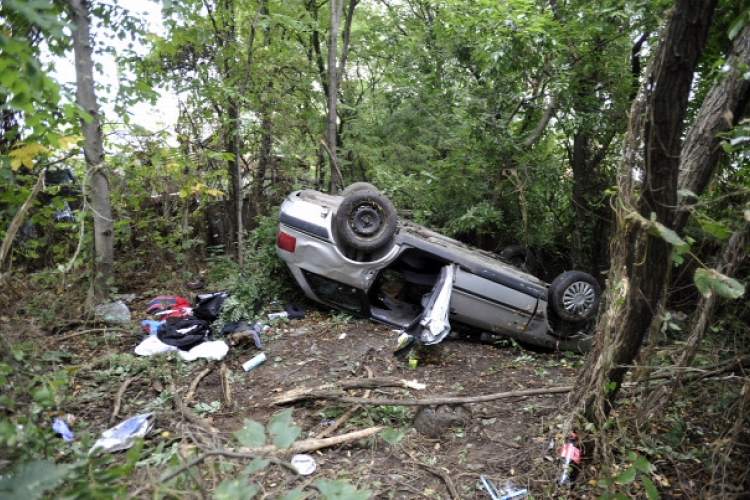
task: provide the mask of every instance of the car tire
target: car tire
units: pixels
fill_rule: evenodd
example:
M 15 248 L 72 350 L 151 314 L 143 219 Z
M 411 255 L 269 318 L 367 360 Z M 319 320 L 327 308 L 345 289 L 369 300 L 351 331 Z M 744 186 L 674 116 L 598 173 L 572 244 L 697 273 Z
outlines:
M 594 277 L 586 273 L 578 271 L 568 271 L 558 276 L 552 283 L 549 290 L 549 300 L 554 313 L 561 319 L 568 322 L 580 322 L 593 318 L 596 314 L 601 293 L 601 289 Z
M 501 258 L 514 267 L 527 272 L 527 265 L 528 249 L 522 245 L 513 244 L 506 247 L 499 254 Z
M 380 191 L 373 185 L 369 183 L 365 182 L 355 182 L 346 187 L 342 192 L 341 196 L 345 198 L 355 192 L 360 191 L 373 191 L 379 193 Z
M 397 218 L 395 209 L 387 197 L 376 191 L 365 190 L 355 192 L 345 198 L 337 209 L 335 224 L 338 235 L 346 245 L 360 251 L 371 252 L 383 247 L 390 241 L 396 230 L 397 224 Z

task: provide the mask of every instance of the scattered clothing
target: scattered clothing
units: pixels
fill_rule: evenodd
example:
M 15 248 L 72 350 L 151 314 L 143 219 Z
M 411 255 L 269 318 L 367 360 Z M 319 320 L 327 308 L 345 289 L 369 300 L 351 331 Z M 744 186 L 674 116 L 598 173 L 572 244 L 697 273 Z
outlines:
M 135 416 L 103 432 L 101 438 L 97 440 L 89 451 L 89 455 L 96 451 L 104 453 L 128 449 L 132 446 L 136 438 L 143 438 L 150 431 L 153 426 L 153 413 L 148 413 Z
M 207 340 L 210 333 L 208 322 L 194 317 L 168 317 L 165 323 L 158 328 L 157 333 L 157 337 L 166 344 L 174 346 L 184 350 L 189 350 L 195 346 Z
M 176 351 L 184 361 L 193 361 L 200 358 L 219 361 L 224 358 L 228 352 L 229 348 L 228 344 L 223 341 L 209 341 L 200 343 L 188 351 L 181 350 L 176 347 L 164 343 L 159 339 L 157 335 L 151 335 L 140 343 L 135 349 L 135 353 L 140 356 L 148 356 Z
M 161 311 L 165 310 L 170 309 L 175 305 L 178 296 L 170 295 L 162 295 L 158 296 L 149 302 L 146 312 L 152 314 Z
M 294 303 L 288 302 L 285 305 L 285 309 L 287 313 L 287 319 L 292 320 L 300 319 L 304 318 L 304 310 L 298 305 Z
M 225 336 L 234 333 L 248 332 L 252 334 L 255 346 L 259 349 L 262 349 L 261 343 L 259 335 L 263 326 L 258 322 L 254 322 L 250 326 L 246 319 L 239 320 L 241 321 L 227 323 L 222 329 L 220 333 L 221 336 Z
M 217 341 L 207 341 L 197 345 L 188 351 L 179 350 L 179 354 L 184 361 L 193 361 L 197 359 L 205 359 L 218 361 L 224 358 L 228 352 L 229 348 L 228 344 L 224 341 L 219 340 Z
M 216 320 L 221 312 L 224 302 L 228 295 L 226 292 L 215 292 L 213 293 L 199 294 L 196 298 L 195 306 L 193 309 L 193 315 L 197 318 L 204 320 L 208 322 L 212 322 Z
M 165 323 L 165 321 L 144 320 L 140 322 L 143 329 L 147 334 L 151 335 L 155 335 L 158 331 L 159 327 Z
M 59 418 L 55 418 L 52 425 L 52 430 L 56 432 L 67 442 L 71 442 L 74 436 L 73 433 L 65 422 Z

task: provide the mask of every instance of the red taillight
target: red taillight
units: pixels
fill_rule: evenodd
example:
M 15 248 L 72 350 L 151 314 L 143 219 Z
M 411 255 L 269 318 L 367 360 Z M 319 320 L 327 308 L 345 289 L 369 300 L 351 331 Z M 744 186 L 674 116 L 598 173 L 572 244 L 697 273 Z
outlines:
M 296 248 L 296 238 L 292 236 L 280 231 L 277 236 L 277 240 L 276 243 L 279 248 L 290 253 L 294 253 Z

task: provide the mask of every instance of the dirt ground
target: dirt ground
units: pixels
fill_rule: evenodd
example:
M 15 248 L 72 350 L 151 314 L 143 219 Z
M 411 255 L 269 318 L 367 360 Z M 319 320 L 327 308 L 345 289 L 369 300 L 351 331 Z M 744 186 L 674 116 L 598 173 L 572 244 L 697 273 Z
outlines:
M 147 457 L 135 471 L 134 496 L 153 498 L 152 490 L 142 485 L 158 476 L 168 457 L 178 454 L 185 459 L 192 449 L 238 448 L 234 435 L 248 418 L 266 426 L 273 416 L 291 408 L 294 422 L 302 430 L 299 440 L 317 437 L 356 405 L 331 399 L 313 398 L 276 406 L 273 401 L 292 390 L 327 385 L 327 394 L 370 398 L 374 402 L 358 407 L 331 435 L 336 436 L 377 426 L 399 430 L 404 436 L 392 445 L 380 436 L 352 441 L 311 452 L 318 466 L 314 474 L 303 481 L 345 479 L 378 499 L 484 499 L 490 497 L 480 482 L 480 475 L 501 485 L 507 482 L 518 488 L 527 488 L 534 498 L 597 498 L 602 491 L 591 493 L 589 482 L 598 472 L 588 472 L 586 460 L 573 492 L 554 487 L 560 469 L 549 446 L 550 439 L 563 442 L 561 409 L 566 393 L 555 393 L 452 405 L 409 405 L 416 399 L 444 397 L 467 398 L 534 389 L 571 386 L 584 356 L 535 349 L 508 342 L 490 343 L 455 334 L 438 346 L 414 350 L 410 359 L 393 356 L 397 333 L 384 326 L 335 314 L 306 303 L 304 319 L 274 323 L 261 337 L 267 361 L 246 373 L 241 365 L 259 352 L 250 340 L 233 345 L 221 363 L 200 360 L 186 364 L 175 354 L 138 358 L 132 352 L 143 337 L 140 320 L 155 319 L 144 311 L 156 292 L 143 292 L 129 303 L 133 318 L 126 324 L 114 326 L 57 320 L 54 328 L 1 316 L 3 330 L 16 332 L 10 342 L 34 342 L 41 351 L 66 353 L 60 367 L 73 375 L 59 413 L 75 415 L 74 433 L 89 432 L 93 438 L 109 426 L 115 407 L 119 406 L 115 422 L 148 411 L 156 412 L 156 424 L 146 439 Z M 343 389 L 338 386 L 367 378 L 414 381 L 426 385 L 423 390 L 389 386 Z M 269 492 L 283 480 L 283 470 L 257 477 Z M 180 408 L 171 394 L 174 389 L 183 399 L 195 384 L 194 396 Z M 677 486 L 665 478 L 659 490 L 679 496 Z M 183 482 L 178 498 L 202 497 Z M 404 405 L 377 403 L 383 399 L 404 401 Z M 208 374 L 195 385 L 199 375 L 209 368 Z M 700 439 L 707 439 L 711 430 L 708 426 Z M 229 469 L 228 477 L 242 469 Z M 26 311 L 14 311 L 17 319 Z
M 397 333 L 384 326 L 316 310 L 308 304 L 305 319 L 279 322 L 261 336 L 267 361 L 247 373 L 241 365 L 259 352 L 251 341 L 232 346 L 224 361 L 231 392 L 231 403 L 226 404 L 220 364 L 201 360 L 185 364 L 173 354 L 149 357 L 150 368 L 134 374 L 124 366 L 121 375 L 102 380 L 91 374 L 79 373 L 74 394 L 64 411 L 77 416 L 78 426 L 87 425 L 93 434 L 110 426 L 109 421 L 123 381 L 133 378 L 123 392 L 117 421 L 152 409 L 153 401 L 164 394 L 167 382 L 153 373 L 171 373 L 176 387 L 184 395 L 196 376 L 208 366 L 214 367 L 197 385 L 193 399 L 185 406 L 219 431 L 219 440 L 226 444 L 247 418 L 266 425 L 272 416 L 291 407 L 295 424 L 302 428 L 300 439 L 321 433 L 353 405 L 315 399 L 274 407 L 273 398 L 297 388 L 339 383 L 355 379 L 390 377 L 426 384 L 425 390 L 385 387 L 371 389 L 370 399 L 410 399 L 436 397 L 472 397 L 512 391 L 569 385 L 583 359 L 578 355 L 529 350 L 509 343 L 501 345 L 466 339 L 449 339 L 439 346 L 417 349 L 409 356 L 416 361 L 394 357 L 393 350 Z M 480 475 L 495 481 L 541 493 L 550 489 L 557 469 L 551 459 L 543 460 L 547 449 L 544 435 L 554 435 L 555 418 L 565 393 L 451 406 L 364 405 L 332 434 L 339 435 L 377 425 L 402 430 L 405 436 L 396 444 L 388 444 L 378 436 L 312 452 L 318 466 L 314 478 L 349 479 L 361 489 L 371 489 L 374 498 L 451 498 L 448 481 L 462 498 L 490 498 L 480 483 Z M 133 317 L 130 323 L 107 334 L 84 325 L 58 331 L 48 341 L 48 348 L 71 353 L 76 365 L 88 365 L 107 355 L 132 353 L 142 336 L 137 327 L 142 319 L 154 319 L 144 311 L 150 297 L 142 296 L 129 304 Z M 157 410 L 157 423 L 146 440 L 155 441 L 181 433 L 174 414 Z M 365 388 L 340 392 L 352 396 L 364 396 Z M 549 467 L 549 476 L 540 478 L 539 467 Z

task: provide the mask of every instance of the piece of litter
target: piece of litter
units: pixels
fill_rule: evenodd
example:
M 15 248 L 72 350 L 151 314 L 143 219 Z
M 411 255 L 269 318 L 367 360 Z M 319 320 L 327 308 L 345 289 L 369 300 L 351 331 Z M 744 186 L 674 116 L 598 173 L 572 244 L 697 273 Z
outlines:
M 339 335 L 338 340 L 342 340 L 345 339 L 347 334 L 345 333 L 343 333 Z
M 300 475 L 306 476 L 311 474 L 316 471 L 317 465 L 315 459 L 309 455 L 305 454 L 294 455 L 291 459 L 291 463 L 297 470 Z
M 249 360 L 245 362 L 242 366 L 245 371 L 249 371 L 266 361 L 266 357 L 265 353 L 261 352 L 261 353 L 255 356 Z
M 153 426 L 152 413 L 148 413 L 135 416 L 103 432 L 101 436 L 94 444 L 89 451 L 89 455 L 96 451 L 100 453 L 105 453 L 127 449 L 132 446 L 136 438 L 143 438 L 150 431 Z
M 59 433 L 63 440 L 67 442 L 72 441 L 74 435 L 68 426 L 67 423 L 59 418 L 55 418 L 52 425 L 52 429 L 56 432 Z

